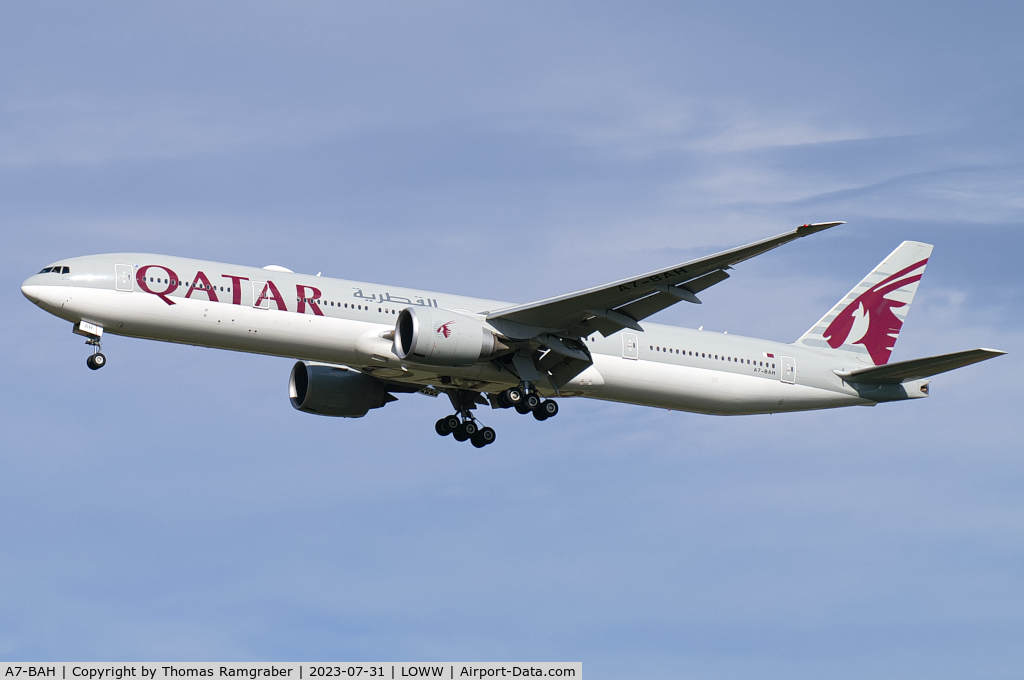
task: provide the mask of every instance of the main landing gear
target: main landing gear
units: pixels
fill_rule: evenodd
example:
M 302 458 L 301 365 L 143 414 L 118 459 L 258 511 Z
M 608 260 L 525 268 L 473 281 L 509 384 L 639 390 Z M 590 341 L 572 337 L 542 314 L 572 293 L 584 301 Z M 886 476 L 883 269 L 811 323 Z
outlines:
M 507 389 L 499 394 L 497 399 L 500 408 L 513 408 L 520 414 L 532 413 L 536 420 L 543 421 L 558 414 L 558 403 L 550 399 L 542 399 L 529 383 L 524 383 L 523 385 Z
M 450 389 L 447 393 L 457 413 L 441 419 L 435 424 L 435 431 L 442 436 L 452 435 L 457 441 L 469 441 L 477 448 L 482 448 L 494 442 L 496 438 L 496 433 L 492 428 L 483 426 L 478 422 L 472 414 L 479 396 L 475 391 L 460 389 Z
M 438 420 L 435 426 L 436 432 L 442 436 L 452 435 L 455 440 L 460 442 L 469 440 L 475 448 L 482 448 L 494 442 L 496 438 L 496 434 L 493 428 L 480 425 L 471 415 L 467 414 L 460 419 L 460 415 L 454 414 Z
M 478 394 L 470 390 L 459 389 L 446 391 L 458 413 L 442 418 L 434 424 L 434 431 L 443 437 L 451 434 L 456 441 L 469 441 L 478 449 L 484 448 L 487 444 L 494 443 L 496 436 L 494 428 L 485 427 L 473 417 L 472 410 L 476 408 Z M 496 407 L 500 409 L 513 409 L 524 415 L 530 413 L 538 420 L 546 420 L 558 414 L 558 402 L 553 399 L 543 399 L 529 382 L 516 387 L 512 387 L 498 394 Z
M 441 436 L 451 435 L 458 441 L 470 441 L 476 448 L 482 448 L 494 442 L 496 437 L 494 429 L 484 426 L 477 421 L 471 412 L 478 403 L 486 403 L 480 395 L 473 391 L 461 389 L 445 390 L 457 412 L 436 421 L 435 430 Z M 524 383 L 519 386 L 507 389 L 497 395 L 495 405 L 499 408 L 514 408 L 521 414 L 532 413 L 535 420 L 542 421 L 557 415 L 559 408 L 554 400 L 541 398 L 530 383 Z

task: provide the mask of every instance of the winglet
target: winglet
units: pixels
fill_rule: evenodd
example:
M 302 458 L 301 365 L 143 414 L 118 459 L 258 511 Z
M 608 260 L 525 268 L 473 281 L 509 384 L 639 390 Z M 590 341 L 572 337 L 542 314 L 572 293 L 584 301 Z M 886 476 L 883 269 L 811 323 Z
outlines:
M 836 221 L 832 222 L 829 222 L 806 224 L 799 226 L 796 231 L 798 236 L 802 237 L 840 225 L 847 223 L 844 221 Z

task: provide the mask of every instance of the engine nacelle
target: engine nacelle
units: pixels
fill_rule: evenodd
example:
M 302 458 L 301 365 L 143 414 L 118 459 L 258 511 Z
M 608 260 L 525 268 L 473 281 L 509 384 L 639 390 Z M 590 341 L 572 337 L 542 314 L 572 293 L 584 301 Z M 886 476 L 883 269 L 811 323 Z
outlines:
M 483 326 L 480 321 L 467 315 L 432 307 L 407 307 L 400 312 L 396 323 L 393 352 L 401 359 L 423 364 L 445 366 L 469 366 L 488 358 L 507 347 L 496 338 L 493 332 Z
M 387 392 L 384 383 L 370 376 L 343 368 L 297 362 L 292 369 L 289 384 L 290 403 L 298 410 L 319 415 L 356 418 L 365 416 L 368 410 L 382 407 L 397 398 Z

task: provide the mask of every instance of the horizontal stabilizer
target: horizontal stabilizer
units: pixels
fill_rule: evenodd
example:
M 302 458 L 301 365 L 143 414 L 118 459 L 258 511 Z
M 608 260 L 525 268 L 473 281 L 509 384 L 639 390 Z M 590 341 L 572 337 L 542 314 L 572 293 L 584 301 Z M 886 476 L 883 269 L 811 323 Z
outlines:
M 895 384 L 928 377 L 996 357 L 1007 353 L 1002 351 L 982 348 L 900 362 L 848 371 L 838 371 L 834 372 L 848 382 L 871 384 Z

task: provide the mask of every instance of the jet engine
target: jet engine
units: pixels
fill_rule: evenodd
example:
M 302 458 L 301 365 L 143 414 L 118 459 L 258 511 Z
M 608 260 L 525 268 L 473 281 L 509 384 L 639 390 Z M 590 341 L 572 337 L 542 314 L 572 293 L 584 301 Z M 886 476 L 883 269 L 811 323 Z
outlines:
M 311 364 L 297 362 L 292 369 L 289 384 L 289 395 L 292 406 L 298 410 L 319 415 L 356 418 L 365 416 L 368 410 L 382 407 L 397 398 L 387 392 L 385 385 L 380 380 L 358 372 L 339 367 Z
M 444 366 L 469 366 L 509 348 L 496 338 L 495 334 L 484 326 L 479 320 L 467 315 L 432 307 L 409 307 L 401 310 L 396 323 L 394 342 L 394 353 L 402 359 L 421 364 Z

